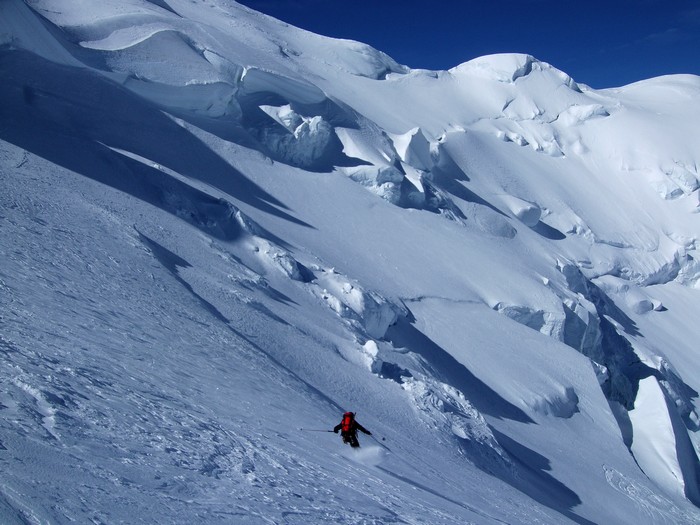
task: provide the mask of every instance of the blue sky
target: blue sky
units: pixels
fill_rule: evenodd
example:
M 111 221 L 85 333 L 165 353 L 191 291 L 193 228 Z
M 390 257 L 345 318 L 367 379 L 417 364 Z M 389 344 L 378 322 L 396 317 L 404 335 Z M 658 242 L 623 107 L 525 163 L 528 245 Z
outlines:
M 570 74 L 575 80 L 597 88 L 613 87 L 664 74 L 689 73 L 700 75 L 700 0 L 558 0 L 439 0 L 238 0 L 239 2 L 296 26 L 324 35 L 361 41 L 385 52 L 401 63 L 413 68 L 446 69 L 481 55 L 506 52 L 528 53 Z

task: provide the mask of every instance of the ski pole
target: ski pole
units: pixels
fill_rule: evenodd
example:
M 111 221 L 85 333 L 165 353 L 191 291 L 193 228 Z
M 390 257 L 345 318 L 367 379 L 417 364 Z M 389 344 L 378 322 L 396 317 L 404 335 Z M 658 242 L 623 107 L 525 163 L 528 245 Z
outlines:
M 332 430 L 328 430 L 312 429 L 308 429 L 300 428 L 300 431 L 317 432 L 335 432 Z

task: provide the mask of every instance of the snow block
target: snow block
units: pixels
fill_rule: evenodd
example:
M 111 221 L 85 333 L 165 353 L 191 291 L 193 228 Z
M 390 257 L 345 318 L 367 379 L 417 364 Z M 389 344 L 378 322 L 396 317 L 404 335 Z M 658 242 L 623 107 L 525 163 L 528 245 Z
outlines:
M 513 475 L 516 469 L 509 455 L 500 444 L 484 417 L 460 391 L 444 383 L 428 378 L 421 380 L 409 377 L 401 386 L 411 395 L 416 406 L 431 425 L 448 429 L 457 440 L 462 450 L 473 462 L 489 472 L 500 472 L 504 474 Z
M 685 195 L 689 195 L 700 188 L 700 182 L 698 179 L 697 172 L 695 168 L 690 169 L 682 163 L 674 162 L 661 165 L 661 170 Z
M 392 166 L 356 166 L 358 167 L 344 168 L 343 170 L 352 180 L 359 183 L 373 193 L 393 204 L 399 205 L 401 201 L 402 193 L 401 187 L 404 180 L 404 176 L 399 170 Z
M 629 414 L 633 429 L 633 439 L 631 450 L 636 460 L 646 475 L 667 492 L 689 498 L 697 504 L 700 500 L 700 491 L 698 485 L 698 459 L 683 423 L 675 408 L 671 406 L 656 378 L 648 377 L 640 382 L 634 408 Z
M 575 391 L 572 387 L 562 388 L 561 393 L 547 396 L 539 396 L 530 404 L 532 409 L 536 412 L 546 415 L 550 415 L 561 418 L 571 418 L 575 413 L 579 412 L 579 398 Z
M 430 169 L 433 164 L 430 151 L 430 144 L 419 127 L 416 127 L 405 133 L 400 135 L 390 135 L 396 150 L 402 161 L 411 166 L 417 169 L 426 171 Z
M 375 292 L 365 290 L 357 283 L 331 269 L 323 271 L 321 275 L 317 276 L 317 286 L 323 287 L 320 296 L 342 317 L 359 321 L 368 335 L 375 339 L 382 339 L 389 327 L 397 321 L 399 315 L 404 313 L 402 309 Z
M 500 82 L 509 83 L 513 83 L 519 78 L 525 77 L 535 68 L 539 69 L 543 66 L 548 66 L 538 61 L 530 55 L 524 54 L 509 53 L 507 54 L 496 54 L 479 57 L 458 66 L 450 71 L 464 71 Z
M 267 124 L 258 125 L 248 130 L 263 144 L 267 151 L 274 159 L 293 166 L 312 170 L 318 168 L 320 164 L 340 163 L 342 159 L 342 145 L 336 135 L 333 127 L 321 116 L 306 117 L 300 115 L 291 109 L 289 105 L 278 107 L 263 105 L 259 109 L 270 118 Z
M 287 251 L 267 241 L 260 240 L 256 250 L 264 256 L 270 264 L 285 275 L 292 280 L 300 282 L 309 282 L 310 278 L 308 269 L 302 265 Z
M 568 127 L 580 124 L 598 116 L 600 118 L 609 116 L 610 114 L 606 108 L 599 104 L 575 104 L 570 106 L 559 114 L 558 119 L 559 122 Z
M 538 224 L 542 213 L 540 207 L 535 204 L 511 195 L 502 195 L 501 200 L 508 208 L 513 215 L 524 224 L 529 227 L 533 227 Z
M 509 305 L 499 302 L 494 306 L 494 310 L 519 323 L 542 333 L 548 336 L 560 339 L 561 332 L 564 324 L 563 316 L 541 310 L 536 310 L 525 306 Z

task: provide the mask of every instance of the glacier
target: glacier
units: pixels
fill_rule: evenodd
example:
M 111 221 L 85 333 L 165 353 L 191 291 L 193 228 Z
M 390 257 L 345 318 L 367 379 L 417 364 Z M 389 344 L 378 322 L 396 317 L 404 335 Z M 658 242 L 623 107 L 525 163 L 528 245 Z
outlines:
M 698 415 L 700 315 L 700 134 L 700 76 L 668 76 L 598 91 L 529 54 L 482 56 L 446 71 L 414 70 L 366 44 L 314 35 L 228 0 L 7 0 L 0 3 L 0 407 L 0 516 L 2 523 L 541 523 L 697 523 L 700 519 L 700 419 Z M 331 430 L 348 409 L 374 434 L 361 437 L 360 452 L 347 451 Z

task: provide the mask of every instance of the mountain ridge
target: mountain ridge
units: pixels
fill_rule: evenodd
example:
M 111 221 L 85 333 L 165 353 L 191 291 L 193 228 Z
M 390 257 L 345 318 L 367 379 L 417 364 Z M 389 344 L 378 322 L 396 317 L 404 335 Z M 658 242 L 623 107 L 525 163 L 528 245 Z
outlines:
M 100 7 L 35 0 L 1 5 L 0 128 L 3 193 L 3 371 L 5 419 L 0 437 L 8 479 L 0 488 L 4 517 L 17 521 L 116 520 L 250 522 L 421 522 L 618 523 L 693 522 L 698 517 L 698 384 L 693 349 L 699 300 L 697 134 L 691 133 L 699 111 L 700 78 L 688 76 L 665 77 L 610 90 L 593 90 L 528 54 L 482 57 L 443 72 L 411 70 L 364 44 L 315 36 L 228 1 L 104 2 Z M 338 413 L 351 408 L 385 443 L 367 441 L 363 456 L 346 455 L 332 439 L 298 429 L 332 425 Z M 79 472 L 80 487 L 69 486 L 70 472 Z

